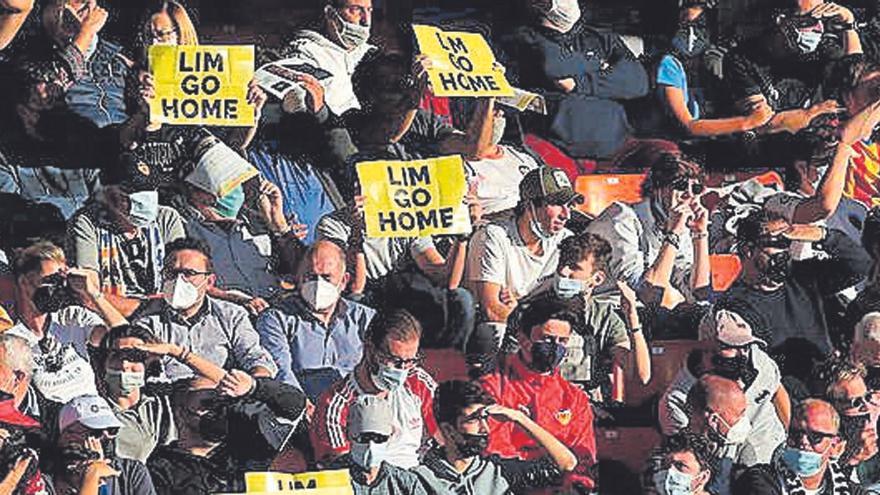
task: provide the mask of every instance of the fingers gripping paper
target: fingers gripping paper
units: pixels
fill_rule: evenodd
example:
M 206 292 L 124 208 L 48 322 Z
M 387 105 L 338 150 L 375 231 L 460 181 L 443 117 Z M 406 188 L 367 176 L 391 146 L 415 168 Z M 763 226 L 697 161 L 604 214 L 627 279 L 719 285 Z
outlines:
M 243 126 L 254 126 L 254 107 L 247 102 L 248 83 L 253 79 L 254 67 L 254 46 L 223 46 L 189 45 L 185 46 L 150 46 L 149 51 L 150 72 L 154 79 L 156 97 L 150 101 L 150 118 L 152 122 L 185 125 Z
M 468 209 L 463 200 L 467 188 L 461 156 L 457 155 L 432 159 L 411 161 L 379 161 L 358 163 L 357 167 L 362 193 L 365 197 L 364 212 L 367 236 L 377 238 L 400 237 L 414 237 L 470 233 L 471 228 Z
M 414 29 L 421 53 L 430 58 L 432 67 L 427 71 L 434 95 L 442 97 L 455 96 L 469 97 L 484 96 L 514 96 L 514 91 L 496 62 L 492 50 L 482 35 L 476 33 L 443 31 L 436 27 L 424 25 L 414 25 Z

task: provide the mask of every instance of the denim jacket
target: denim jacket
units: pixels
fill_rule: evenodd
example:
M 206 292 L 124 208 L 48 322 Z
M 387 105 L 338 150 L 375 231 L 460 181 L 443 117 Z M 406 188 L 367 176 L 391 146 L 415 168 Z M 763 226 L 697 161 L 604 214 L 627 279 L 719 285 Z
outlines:
M 85 63 L 85 70 L 68 91 L 66 95 L 67 106 L 73 112 L 91 121 L 100 128 L 124 122 L 127 118 L 124 98 L 125 82 L 130 69 L 121 53 L 122 47 L 99 38 L 96 50 Z

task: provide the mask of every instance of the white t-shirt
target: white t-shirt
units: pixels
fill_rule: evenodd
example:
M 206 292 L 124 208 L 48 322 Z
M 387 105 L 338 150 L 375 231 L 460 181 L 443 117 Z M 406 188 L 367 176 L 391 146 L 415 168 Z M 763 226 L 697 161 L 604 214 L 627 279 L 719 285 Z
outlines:
M 471 243 L 472 247 L 467 260 L 467 280 L 472 283 L 477 282 L 492 282 L 510 290 L 517 299 L 530 293 L 539 283 L 544 278 L 555 272 L 558 262 L 558 246 L 561 241 L 572 235 L 570 231 L 564 229 L 552 237 L 541 240 L 542 252 L 540 256 L 533 254 L 524 243 L 518 231 L 515 214 L 489 224 L 475 233 Z
M 469 182 L 476 180 L 478 184 L 476 194 L 484 215 L 489 215 L 514 208 L 519 200 L 519 185 L 523 177 L 530 171 L 538 167 L 538 163 L 532 156 L 513 147 L 501 146 L 502 154 L 499 158 L 465 161 L 465 172 Z
M 297 33 L 290 43 L 291 50 L 289 58 L 298 61 L 305 62 L 329 72 L 333 76 L 320 81 L 325 90 L 325 102 L 328 108 L 336 115 L 341 115 L 349 109 L 360 109 L 360 105 L 355 95 L 351 79 L 357 66 L 368 52 L 376 48 L 368 43 L 349 51 L 317 32 L 309 30 L 304 30 Z

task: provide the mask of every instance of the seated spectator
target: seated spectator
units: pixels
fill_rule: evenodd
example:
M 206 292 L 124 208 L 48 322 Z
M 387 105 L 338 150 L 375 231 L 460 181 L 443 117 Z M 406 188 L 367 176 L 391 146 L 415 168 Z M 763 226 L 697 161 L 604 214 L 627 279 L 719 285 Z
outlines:
M 512 116 L 508 116 L 507 112 L 496 108 L 493 114 L 493 122 L 492 139 L 485 148 L 478 149 L 474 155 L 465 157 L 465 170 L 469 183 L 476 184 L 475 192 L 477 200 L 485 217 L 494 217 L 516 206 L 519 190 L 519 184 L 527 173 L 539 167 L 539 163 L 533 156 L 522 149 L 508 144 L 501 144 L 509 121 L 515 122 Z
M 837 461 L 842 470 L 847 474 L 847 478 L 864 486 L 880 484 L 880 456 L 878 456 L 877 419 L 880 414 L 880 397 L 875 391 L 869 390 L 865 383 L 865 367 L 859 364 L 852 364 L 849 360 L 836 357 L 832 357 L 819 365 L 815 372 L 815 384 L 820 397 L 832 404 L 840 417 L 840 437 L 847 445 Z
M 710 79 L 706 53 L 712 46 L 711 34 L 707 25 L 707 10 L 715 6 L 708 0 L 691 0 L 686 2 L 680 2 L 678 24 L 671 40 L 671 46 L 661 58 L 655 72 L 656 95 L 665 114 L 666 133 L 678 137 L 694 137 L 721 136 L 748 131 L 764 125 L 773 115 L 769 108 L 763 107 L 751 115 L 726 118 L 715 118 L 708 116 L 705 102 Z
M 503 326 L 517 305 L 517 301 L 528 294 L 537 287 L 543 277 L 552 275 L 558 264 L 560 242 L 572 234 L 565 227 L 574 204 L 583 202 L 583 197 L 573 190 L 571 183 L 562 171 L 546 167 L 542 167 L 529 172 L 519 184 L 519 201 L 512 215 L 491 223 L 475 233 L 467 262 L 466 278 L 475 294 L 482 313 L 479 318 L 487 323 L 482 331 L 495 331 L 497 335 L 503 335 Z
M 0 448 L 0 455 L 4 460 L 4 471 L 0 480 L 0 492 L 10 494 L 18 494 L 22 493 L 38 495 L 48 495 L 50 491 L 50 480 L 42 474 L 39 467 L 40 457 L 39 446 L 28 440 L 27 435 L 40 429 L 40 422 L 24 414 L 18 410 L 11 395 L 3 393 L 0 396 L 0 431 L 4 439 L 3 444 Z
M 2 5 L 3 12 L 0 16 L 0 50 L 5 49 L 13 40 L 18 32 L 24 24 L 28 16 L 33 9 L 34 5 L 34 0 L 5 0 Z
M 87 206 L 78 211 L 69 223 L 68 241 L 72 264 L 77 267 L 98 273 L 102 293 L 124 316 L 130 316 L 139 306 L 144 296 L 156 294 L 160 290 L 161 277 L 167 244 L 185 235 L 180 215 L 172 208 L 158 204 L 157 172 L 142 163 L 125 161 L 123 166 L 105 170 L 102 179 L 104 186 Z
M 35 365 L 30 345 L 25 339 L 10 334 L 2 333 L 0 337 L 0 383 L 4 384 L 0 389 L 2 393 L 11 395 L 16 409 L 35 419 L 42 419 L 39 396 L 32 382 Z
M 83 70 L 76 75 L 74 83 L 65 96 L 67 107 L 74 113 L 91 121 L 100 128 L 127 121 L 124 93 L 126 79 L 132 62 L 122 55 L 122 47 L 101 37 L 100 33 L 106 23 L 109 13 L 94 1 L 80 0 L 51 0 L 44 8 L 42 15 L 43 25 L 48 37 L 58 50 L 71 45 L 75 46 L 84 63 Z
M 540 123 L 541 133 L 548 136 L 571 157 L 609 158 L 620 149 L 628 138 L 629 126 L 623 106 L 617 101 L 641 97 L 648 93 L 648 79 L 645 70 L 616 34 L 601 32 L 585 24 L 577 0 L 540 1 L 526 2 L 531 23 L 515 30 L 520 81 L 523 87 L 543 93 L 547 99 L 548 111 L 546 119 Z
M 121 457 L 134 459 L 144 463 L 157 446 L 166 445 L 177 437 L 170 402 L 166 394 L 146 388 L 148 369 L 151 376 L 157 371 L 153 366 L 156 357 L 169 356 L 183 361 L 197 373 L 221 381 L 226 371 L 193 353 L 188 353 L 176 345 L 162 343 L 146 330 L 135 326 L 123 325 L 113 329 L 102 338 L 100 351 L 101 361 L 95 363 L 101 394 L 111 406 L 117 418 L 122 424 L 116 440 L 116 454 Z
M 101 491 L 121 495 L 156 495 L 154 485 L 144 464 L 138 461 L 115 457 L 114 438 L 122 425 L 116 418 L 111 408 L 104 399 L 94 395 L 85 395 L 69 401 L 59 412 L 59 426 L 60 436 L 57 442 L 56 458 L 52 480 L 57 493 L 74 493 L 96 495 Z
M 186 351 L 192 352 L 225 369 L 236 368 L 251 374 L 255 377 L 273 377 L 277 371 L 270 355 L 259 343 L 259 338 L 249 319 L 247 310 L 235 304 L 213 298 L 206 294 L 215 281 L 212 259 L 205 245 L 193 239 L 183 238 L 169 244 L 163 264 L 161 292 L 164 300 L 157 301 L 144 311 L 133 323 L 148 330 L 163 342 L 179 346 Z M 193 375 L 186 365 L 186 355 L 176 359 L 167 356 L 163 358 L 164 377 L 173 380 Z
M 452 381 L 439 384 L 434 403 L 434 415 L 444 443 L 436 446 L 426 454 L 416 471 L 432 494 L 456 494 L 466 490 L 484 494 L 502 494 L 559 485 L 562 474 L 573 471 L 579 461 L 569 449 L 522 411 L 507 408 L 496 404 L 476 383 L 459 381 Z M 486 457 L 482 454 L 489 444 L 489 421 L 490 417 L 499 422 L 509 423 L 522 430 L 543 449 L 545 456 L 531 460 L 506 459 L 495 455 Z
M 593 414 L 589 399 L 585 392 L 562 377 L 558 369 L 566 354 L 566 347 L 575 327 L 581 324 L 582 318 L 569 310 L 567 306 L 559 301 L 550 299 L 536 302 L 523 311 L 515 329 L 520 349 L 516 354 L 506 356 L 496 372 L 483 376 L 480 380 L 482 387 L 497 404 L 524 413 L 574 453 L 577 459 L 577 471 L 570 476 L 573 483 L 592 489 L 595 483 L 588 473 L 596 461 L 596 440 L 593 428 Z M 487 453 L 525 460 L 534 460 L 544 455 L 544 449 L 533 437 L 524 434 L 513 422 L 493 420 L 489 424 L 489 439 Z
M 685 431 L 668 437 L 664 438 L 662 445 L 653 452 L 646 470 L 643 485 L 647 493 L 653 495 L 679 493 L 686 493 L 696 495 L 709 495 L 708 486 L 717 468 L 714 461 L 709 442 L 704 436 Z
M 286 63 L 305 66 L 296 73 L 301 86 L 288 93 L 283 102 L 284 110 L 289 113 L 304 111 L 319 115 L 324 112 L 339 116 L 352 109 L 362 108 L 352 83 L 352 75 L 365 56 L 377 48 L 368 43 L 371 29 L 373 8 L 371 0 L 325 0 L 321 18 L 315 24 L 294 33 L 291 41 L 279 53 Z M 316 69 L 330 73 L 329 77 L 315 78 Z
M 774 347 L 793 337 L 805 337 L 826 353 L 832 348 L 832 337 L 829 333 L 822 298 L 831 296 L 860 282 L 869 269 L 870 260 L 866 252 L 840 231 L 807 225 L 793 225 L 784 219 L 772 217 L 763 210 L 759 210 L 738 221 L 736 237 L 743 270 L 723 298 L 744 306 L 761 317 L 767 324 L 767 328 L 756 328 L 759 337 Z M 803 241 L 815 251 L 820 250 L 828 255 L 793 262 L 791 252 L 793 241 Z
M 362 358 L 363 338 L 375 311 L 365 306 L 341 297 L 351 276 L 346 272 L 345 253 L 338 245 L 328 241 L 318 241 L 309 250 L 300 265 L 296 283 L 297 292 L 285 296 L 275 307 L 262 314 L 256 325 L 262 345 L 269 351 L 279 369 L 278 379 L 303 390 L 312 403 L 335 382 L 353 371 Z
M 652 166 L 649 174 L 642 186 L 642 202 L 630 205 L 616 202 L 609 206 L 588 226 L 587 230 L 607 240 L 612 247 L 609 276 L 600 293 L 615 289 L 614 280 L 624 280 L 641 295 L 649 287 L 662 288 L 666 307 L 673 307 L 683 301 L 693 302 L 707 297 L 710 286 L 708 227 L 708 213 L 702 203 L 704 173 L 698 163 L 671 154 L 663 154 Z
M 710 373 L 733 380 L 742 388 L 747 398 L 747 419 L 752 428 L 741 427 L 751 433 L 727 443 L 744 443 L 738 457 L 739 462 L 746 465 L 769 462 L 775 449 L 785 438 L 785 426 L 789 420 L 791 404 L 787 391 L 781 384 L 781 378 L 777 364 L 762 349 L 767 343 L 754 336 L 753 328 L 760 324 L 754 315 L 737 311 L 734 306 L 717 307 L 707 318 L 701 329 L 702 337 L 706 342 L 705 349 L 692 351 L 681 369 L 660 400 L 659 409 L 660 426 L 665 435 L 671 435 L 688 426 L 686 403 L 689 392 L 703 373 Z
M 244 472 L 268 470 L 273 458 L 285 444 L 290 432 L 298 427 L 305 411 L 305 397 L 297 390 L 276 380 L 264 377 L 253 378 L 240 370 L 232 370 L 218 382 L 203 376 L 181 380 L 175 383 L 172 399 L 173 414 L 178 434 L 177 441 L 158 448 L 149 459 L 147 464 L 159 494 L 181 494 L 190 495 L 244 490 Z
M 384 461 L 387 454 L 387 444 L 393 432 L 392 422 L 393 418 L 392 406 L 387 400 L 368 395 L 360 398 L 350 406 L 348 421 L 348 437 L 351 447 L 351 465 L 349 469 L 352 481 L 352 488 L 356 495 L 364 495 L 388 493 L 403 493 L 415 495 L 423 495 L 428 493 L 416 474 Z
M 355 401 L 371 396 L 391 402 L 393 415 L 393 432 L 387 443 L 385 462 L 408 470 L 419 464 L 418 451 L 425 437 L 435 436 L 437 429 L 432 414 L 432 399 L 436 383 L 419 365 L 422 358 L 419 350 L 422 330 L 417 320 L 404 310 L 399 311 L 374 316 L 367 330 L 363 357 L 353 372 L 324 392 L 319 399 L 310 434 L 316 461 L 325 467 L 335 464 L 347 465 L 351 460 L 338 458 L 351 450 L 347 434 L 349 409 Z
M 847 480 L 835 459 L 841 454 L 845 444 L 839 436 L 840 417 L 832 406 L 826 402 L 816 399 L 807 399 L 795 407 L 786 445 L 781 455 L 775 458 L 771 463 L 752 466 L 737 478 L 733 485 L 733 495 L 786 495 L 802 493 L 815 493 L 823 495 L 838 493 L 863 494 L 858 485 Z
M 736 47 L 724 59 L 724 78 L 733 106 L 731 113 L 753 119 L 762 118 L 769 112 L 772 116 L 767 123 L 754 131 L 758 133 L 797 133 L 807 128 L 817 117 L 838 111 L 838 102 L 828 99 L 833 96 L 822 90 L 827 84 L 828 71 L 823 68 L 843 56 L 862 52 L 861 41 L 854 25 L 855 20 L 851 11 L 845 7 L 823 0 L 812 2 L 798 2 L 786 0 L 784 12 L 777 16 L 769 29 Z M 770 140 L 769 145 L 782 152 L 787 150 L 778 149 L 785 142 Z
M 871 390 L 880 390 L 880 312 L 869 312 L 855 325 L 854 338 L 850 352 L 850 357 L 855 364 L 866 367 L 865 380 Z
M 621 288 L 623 296 L 621 303 L 626 322 L 619 316 L 612 304 L 606 301 L 597 301 L 592 292 L 604 283 L 612 250 L 609 243 L 595 234 L 583 233 L 564 239 L 559 246 L 559 263 L 555 274 L 547 278 L 525 298 L 524 302 L 549 294 L 562 298 L 582 297 L 585 301 L 584 324 L 576 326 L 568 345 L 567 355 L 560 368 L 564 378 L 576 382 L 589 382 L 592 388 L 605 384 L 608 374 L 613 375 L 612 388 L 622 387 L 624 366 L 629 353 L 633 351 L 636 369 L 642 383 L 647 384 L 651 373 L 650 355 L 636 310 L 636 297 L 632 290 Z M 578 333 L 585 330 L 589 333 L 583 335 Z
M 735 381 L 714 374 L 704 374 L 688 392 L 685 403 L 687 412 L 687 428 L 667 435 L 665 441 L 690 432 L 702 435 L 708 440 L 711 458 L 714 465 L 713 476 L 708 483 L 708 489 L 713 493 L 725 495 L 730 494 L 732 477 L 735 467 L 742 464 L 746 449 L 744 444 L 751 431 L 752 425 L 748 416 L 748 400 L 739 384 Z
M 49 242 L 39 242 L 19 252 L 13 264 L 13 273 L 16 281 L 13 317 L 17 323 L 6 333 L 26 339 L 35 358 L 34 385 L 44 398 L 62 404 L 79 395 L 96 394 L 94 373 L 88 363 L 89 357 L 88 346 L 97 346 L 108 328 L 126 321 L 101 293 L 96 274 L 87 270 L 68 268 L 63 251 Z

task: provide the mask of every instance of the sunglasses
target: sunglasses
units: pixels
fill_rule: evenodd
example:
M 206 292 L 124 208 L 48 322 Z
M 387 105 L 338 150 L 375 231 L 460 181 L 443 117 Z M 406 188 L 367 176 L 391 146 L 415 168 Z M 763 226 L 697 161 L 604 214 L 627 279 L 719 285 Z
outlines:
M 690 179 L 684 178 L 680 178 L 672 183 L 670 187 L 674 190 L 680 192 L 685 192 L 690 191 L 690 193 L 694 195 L 698 195 L 702 193 L 705 189 L 704 185 L 698 182 L 694 182 Z
M 87 431 L 87 436 L 95 438 L 102 438 L 106 437 L 111 438 L 115 438 L 119 432 L 119 428 L 96 429 L 88 428 Z
M 835 434 L 810 430 L 805 430 L 797 428 L 791 428 L 789 431 L 789 439 L 798 444 L 805 436 L 812 447 L 818 446 L 825 439 L 832 439 L 838 436 Z
M 758 239 L 755 244 L 760 248 L 768 248 L 789 249 L 792 243 L 792 240 L 786 237 L 782 236 L 765 236 Z
M 861 409 L 865 408 L 870 404 L 877 404 L 880 393 L 873 391 L 869 391 L 867 394 L 849 399 L 838 399 L 834 400 L 835 407 L 840 410 L 857 409 Z
M 361 444 L 374 443 L 382 444 L 387 442 L 390 438 L 389 436 L 373 432 L 366 432 L 357 436 L 354 441 Z
M 134 362 L 138 362 L 142 363 L 148 361 L 150 354 L 140 349 L 117 349 L 110 351 L 110 357 L 123 361 Z

